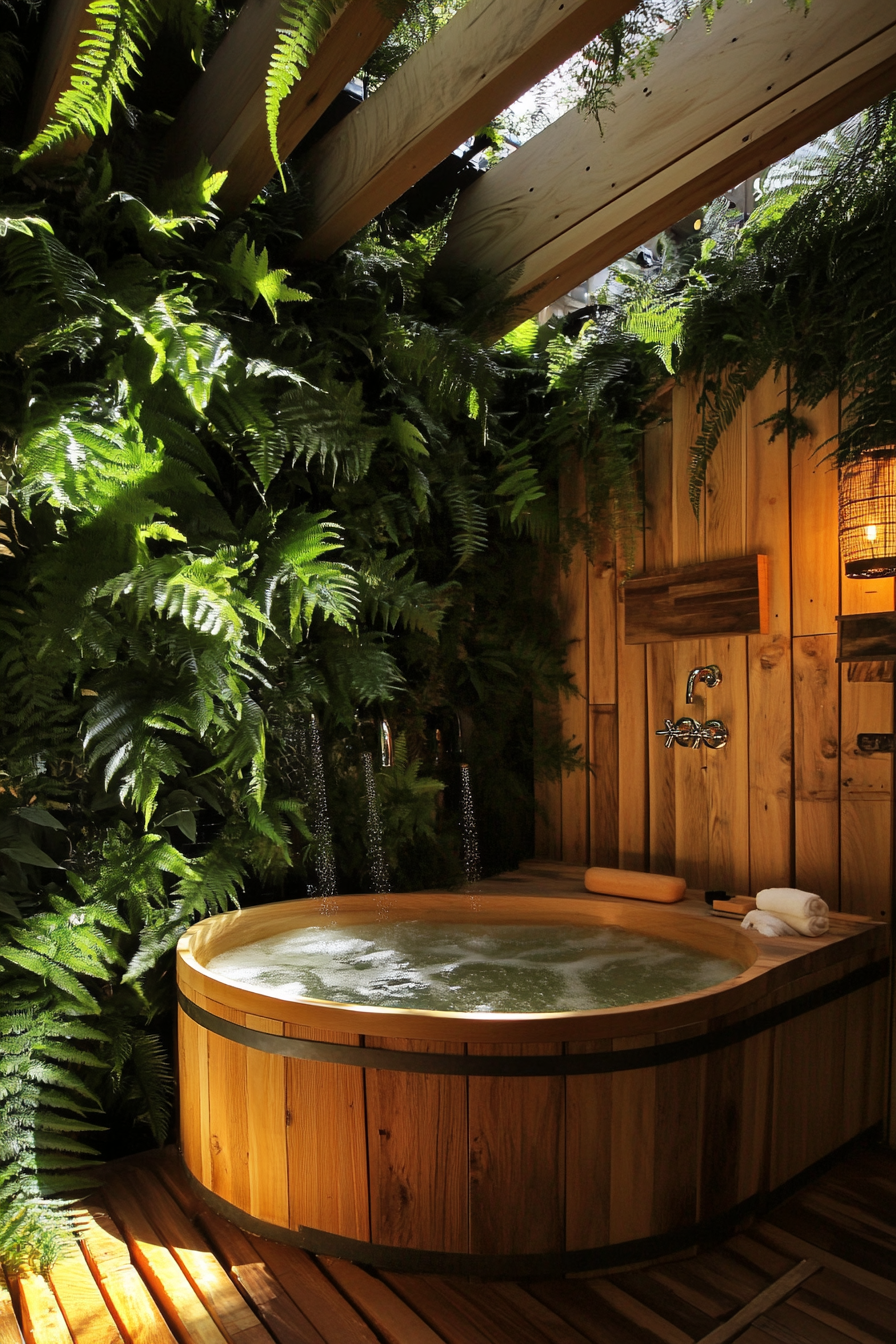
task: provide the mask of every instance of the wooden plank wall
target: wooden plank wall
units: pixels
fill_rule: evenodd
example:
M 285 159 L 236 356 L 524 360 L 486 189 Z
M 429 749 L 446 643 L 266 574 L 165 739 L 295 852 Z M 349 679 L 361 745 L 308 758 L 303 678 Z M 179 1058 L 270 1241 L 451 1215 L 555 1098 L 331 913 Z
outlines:
M 556 570 L 552 580 L 569 645 L 568 664 L 580 694 L 559 705 L 564 732 L 583 746 L 589 769 L 539 787 L 540 814 L 536 828 L 536 856 L 680 875 L 692 886 L 748 894 L 769 885 L 795 885 L 821 893 L 833 908 L 881 919 L 891 913 L 892 756 L 858 752 L 858 733 L 893 731 L 894 684 L 849 679 L 849 667 L 836 664 L 836 615 L 894 609 L 894 582 L 844 579 L 837 539 L 837 475 L 817 449 L 839 430 L 836 396 L 809 411 L 795 406 L 813 431 L 790 451 L 783 436 L 772 443 L 763 423 L 788 397 L 787 379 L 768 376 L 750 396 L 711 461 L 700 519 L 694 517 L 687 495 L 689 454 L 698 429 L 695 386 L 678 386 L 644 440 L 645 527 L 638 543 L 636 574 L 758 552 L 770 556 L 770 627 L 767 635 L 696 639 L 642 646 L 625 646 L 621 563 L 611 550 L 587 559 L 579 548 L 567 572 Z M 720 665 L 724 683 L 695 697 L 695 718 L 721 717 L 730 728 L 730 743 L 722 751 L 666 749 L 654 730 L 684 713 L 687 671 L 706 662 Z M 584 503 L 582 468 L 572 465 L 561 484 L 561 510 L 579 511 Z

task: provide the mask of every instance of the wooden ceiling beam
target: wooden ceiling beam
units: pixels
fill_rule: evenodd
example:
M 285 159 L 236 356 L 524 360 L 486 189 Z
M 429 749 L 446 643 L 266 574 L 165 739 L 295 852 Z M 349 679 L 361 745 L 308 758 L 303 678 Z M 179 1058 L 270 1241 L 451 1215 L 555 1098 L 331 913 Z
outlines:
M 31 143 L 50 122 L 60 96 L 71 87 L 74 62 L 84 33 L 93 26 L 88 10 L 90 0 L 55 0 L 42 37 L 25 126 L 25 143 Z M 63 145 L 41 156 L 42 163 L 73 158 L 86 151 L 90 142 L 86 135 L 72 135 Z
M 507 276 L 520 302 L 512 321 L 523 320 L 676 220 L 861 110 L 896 87 L 896 16 L 873 0 L 817 0 L 806 17 L 774 0 L 754 0 L 750 6 L 728 5 L 717 15 L 708 34 L 698 13 L 663 47 L 650 75 L 619 90 L 615 112 L 603 117 L 603 126 L 573 110 L 500 163 L 461 195 L 439 264 L 461 263 Z
M 322 139 L 302 163 L 313 185 L 316 224 L 298 249 L 297 258 L 323 260 L 503 109 L 631 8 L 633 0 L 468 0 L 467 4 L 368 99 Z
M 217 171 L 228 170 L 228 179 L 216 198 L 226 211 L 235 213 L 244 208 L 276 173 L 266 124 L 265 80 L 281 22 L 282 0 L 247 0 L 230 29 L 178 111 L 167 140 L 166 174 L 172 178 L 190 172 L 203 155 Z M 393 28 L 403 6 L 384 6 L 380 0 L 346 0 L 298 83 L 280 108 L 278 144 L 281 161 L 287 157 Z

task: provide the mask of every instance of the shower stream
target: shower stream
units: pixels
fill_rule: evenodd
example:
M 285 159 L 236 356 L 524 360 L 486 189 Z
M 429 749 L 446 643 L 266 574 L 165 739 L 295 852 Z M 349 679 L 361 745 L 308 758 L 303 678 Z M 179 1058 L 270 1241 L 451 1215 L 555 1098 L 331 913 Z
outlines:
M 329 904 L 337 894 L 336 869 L 328 806 L 321 742 L 316 716 L 312 714 L 307 732 L 308 753 L 310 757 L 309 782 L 314 809 L 315 863 L 318 882 L 318 894 L 325 902 L 322 914 L 335 913 L 336 904 Z
M 390 874 L 383 842 L 383 826 L 378 804 L 372 752 L 366 751 L 362 756 L 368 814 L 367 829 L 367 842 L 369 871 L 373 893 L 384 896 L 391 891 Z M 378 918 L 387 917 L 389 905 L 387 900 L 377 901 Z

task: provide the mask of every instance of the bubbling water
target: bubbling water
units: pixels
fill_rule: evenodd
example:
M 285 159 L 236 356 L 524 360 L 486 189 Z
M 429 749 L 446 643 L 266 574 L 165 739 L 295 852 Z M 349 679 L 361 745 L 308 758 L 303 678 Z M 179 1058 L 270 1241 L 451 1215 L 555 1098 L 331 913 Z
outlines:
M 440 923 L 421 920 L 399 920 L 387 923 L 305 927 L 227 951 L 209 960 L 208 970 L 232 983 L 275 992 L 284 999 L 306 998 L 367 1006 L 474 1013 L 552 1013 L 618 1007 L 697 992 L 740 974 L 741 963 L 702 952 L 680 943 L 611 926 Z

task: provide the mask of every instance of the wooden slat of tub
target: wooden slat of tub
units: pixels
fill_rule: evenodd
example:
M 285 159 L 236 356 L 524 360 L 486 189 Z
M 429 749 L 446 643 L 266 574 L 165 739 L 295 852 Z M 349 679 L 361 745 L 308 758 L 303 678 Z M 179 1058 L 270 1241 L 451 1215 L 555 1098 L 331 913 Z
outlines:
M 287 1147 L 289 1190 L 289 1227 L 297 1228 L 304 1226 L 365 1241 L 370 1239 L 369 1191 L 364 1070 L 352 1066 L 293 1059 L 286 1060 Z M 362 1037 L 353 1033 L 327 1031 L 286 1024 L 286 1036 L 360 1046 Z
M 563 1077 L 469 1077 L 470 1203 L 470 1251 L 485 1254 L 522 1254 L 548 1251 L 564 1244 L 565 1141 L 565 1090 Z M 508 1055 L 546 1055 L 562 1053 L 559 1044 L 518 1046 L 468 1046 L 469 1054 Z
M 775 1188 L 837 1146 L 843 1127 L 843 1088 L 847 1014 L 847 1000 L 840 999 L 776 1027 L 774 1102 L 770 1183 Z
M 739 1150 L 739 1140 L 743 1123 L 742 1104 L 744 1061 L 744 1043 L 739 1043 L 707 1056 L 704 1062 L 703 1100 L 701 1134 L 699 1219 L 703 1220 L 730 1209 L 737 1201 Z
M 654 1163 L 652 1205 L 652 1233 L 663 1233 L 691 1225 L 696 1221 L 700 1172 L 699 1152 L 701 1083 L 704 1060 L 696 1058 L 658 1067 L 656 1071 L 654 1117 Z
M 246 1054 L 248 1151 L 250 1202 L 248 1210 L 256 1218 L 284 1227 L 289 1227 L 289 1196 L 286 1128 L 286 1061 L 284 1057 L 247 1048 Z M 283 1022 L 246 1014 L 246 1027 L 278 1036 L 283 1036 Z
M 611 1086 L 612 1104 L 611 1120 L 610 1243 L 650 1236 L 653 1229 L 653 1199 L 655 1160 L 655 1135 L 656 1067 L 613 1073 Z M 656 1041 L 652 1034 L 614 1043 L 621 1049 L 651 1045 Z
M 181 1149 L 188 1169 L 207 1187 L 211 1187 L 211 1149 L 209 1123 L 209 1104 L 208 1033 L 178 1008 L 178 1046 L 180 1069 L 178 1081 Z M 207 1007 L 207 1000 L 198 993 L 192 996 L 199 1007 Z
M 417 1074 L 367 1068 L 365 1074 L 370 1192 L 371 1241 L 388 1245 L 425 1247 L 430 1250 L 465 1252 L 469 1250 L 469 1225 L 467 1079 L 461 1076 Z M 421 1053 L 464 1054 L 462 1043 L 412 1040 L 366 1036 L 366 1046 Z M 433 1162 L 433 1136 L 437 1136 L 439 1159 Z
M 50 1284 L 75 1344 L 130 1344 L 124 1341 L 98 1286 L 80 1250 L 73 1248 L 70 1252 L 64 1253 L 48 1272 Z
M 246 1061 L 246 1047 L 226 1039 L 214 1032 L 208 1032 L 208 1078 L 211 1158 L 211 1189 L 224 1199 L 242 1209 L 248 1209 L 250 1201 L 247 1074 Z M 245 1026 L 245 1012 L 216 1003 L 209 1006 L 219 1018 Z
M 737 1203 L 769 1188 L 774 1056 L 774 1031 L 766 1031 L 743 1042 L 743 1072 L 740 1110 L 741 1122 L 739 1139 Z
M 749 684 L 750 838 L 750 893 L 768 886 L 791 886 L 792 775 L 791 594 L 790 513 L 790 448 L 785 434 L 770 442 L 767 418 L 786 407 L 787 388 L 786 375 L 776 379 L 770 370 L 747 399 L 746 522 L 746 550 L 768 556 L 769 610 L 769 634 L 748 636 Z
M 566 1250 L 572 1250 L 601 1246 L 609 1240 L 610 1208 L 612 1074 L 568 1075 L 566 1081 Z M 595 1053 L 612 1049 L 612 1041 L 569 1042 L 566 1053 Z

